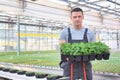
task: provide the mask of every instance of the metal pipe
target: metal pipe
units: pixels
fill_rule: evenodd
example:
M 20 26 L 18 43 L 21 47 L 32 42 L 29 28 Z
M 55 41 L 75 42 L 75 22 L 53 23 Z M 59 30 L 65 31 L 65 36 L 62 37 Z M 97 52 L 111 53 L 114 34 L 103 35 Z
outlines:
M 90 8 L 89 9 L 93 9 L 97 11 L 102 11 L 102 12 L 108 13 L 113 15 L 113 14 L 117 16 L 120 16 L 120 12 L 112 9 L 109 9 L 109 8 L 103 7 L 96 4 L 92 4 L 93 3 L 85 2 L 87 4 L 93 5 L 99 7 L 101 9 L 95 8 L 95 7 L 92 7 L 88 5 L 85 5 L 85 4 L 81 4 L 77 2 L 71 2 L 72 3 L 80 6 L 80 5 L 84 7 Z M 108 9 L 106 12 L 105 10 L 102 10 L 102 8 L 104 8 L 104 9 Z M 114 11 L 114 12 L 108 12 L 108 10 L 110 10 L 110 11 Z M 117 14 L 116 12 L 118 12 Z M 70 1 L 69 1 L 70 2 Z
M 115 4 L 120 5 L 120 4 L 116 2 L 111 0 L 106 0 L 108 1 Z
M 16 22 L 17 26 L 17 35 L 18 33 L 17 40 L 17 54 L 19 57 L 20 53 L 20 17 L 21 16 L 17 15 L 17 24 Z

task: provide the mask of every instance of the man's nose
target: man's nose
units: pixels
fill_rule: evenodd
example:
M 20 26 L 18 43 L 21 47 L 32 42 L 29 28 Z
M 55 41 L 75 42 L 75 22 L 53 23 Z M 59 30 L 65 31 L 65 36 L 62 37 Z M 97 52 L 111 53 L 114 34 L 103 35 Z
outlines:
M 79 20 L 79 17 L 76 17 L 76 20 Z

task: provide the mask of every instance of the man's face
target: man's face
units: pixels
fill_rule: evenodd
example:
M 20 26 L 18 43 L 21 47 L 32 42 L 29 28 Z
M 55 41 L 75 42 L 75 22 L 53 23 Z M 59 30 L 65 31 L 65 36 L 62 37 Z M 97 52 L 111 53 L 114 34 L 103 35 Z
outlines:
M 78 27 L 78 28 L 82 26 L 82 22 L 84 18 L 84 17 L 81 11 L 77 11 L 79 12 L 72 12 L 71 17 L 70 16 L 73 26 L 74 24 L 75 29 L 76 28 Z

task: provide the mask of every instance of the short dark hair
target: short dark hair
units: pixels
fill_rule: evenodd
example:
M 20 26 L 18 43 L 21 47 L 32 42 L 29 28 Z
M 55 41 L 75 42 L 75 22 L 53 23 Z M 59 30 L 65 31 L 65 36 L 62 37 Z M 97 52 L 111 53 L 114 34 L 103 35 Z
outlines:
M 74 12 L 78 12 L 78 11 L 82 12 L 83 15 L 83 10 L 82 9 L 77 7 L 78 8 L 75 8 L 71 9 L 71 15 L 73 11 Z

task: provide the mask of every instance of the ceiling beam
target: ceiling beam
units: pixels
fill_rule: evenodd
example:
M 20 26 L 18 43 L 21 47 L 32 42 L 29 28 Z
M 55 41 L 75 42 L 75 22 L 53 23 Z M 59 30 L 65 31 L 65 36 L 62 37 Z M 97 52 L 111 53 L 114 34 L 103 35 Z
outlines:
M 116 4 L 120 6 L 120 3 L 118 3 L 114 1 L 110 0 L 106 0 L 112 3 Z
M 101 2 L 106 0 L 100 0 L 96 1 L 92 2 L 92 3 L 96 3 Z
M 105 7 L 95 4 L 88 2 L 85 3 L 89 4 L 102 8 L 106 9 L 116 12 L 118 12 L 120 15 L 120 11 L 117 11 L 113 9 L 108 9 L 110 8 Z
M 84 2 L 87 3 L 85 4 L 80 4 L 81 3 L 75 2 L 71 2 L 71 3 L 82 6 L 86 7 L 90 9 L 92 9 L 97 11 L 101 11 L 107 13 L 118 16 L 120 16 L 120 11 L 118 11 L 104 7 L 99 5 L 88 2 Z M 91 5 L 99 7 L 99 8 L 94 7 L 87 5 L 86 6 L 86 4 L 90 4 Z M 101 9 L 107 9 L 107 11 L 103 10 Z M 112 11 L 114 12 L 109 12 Z

